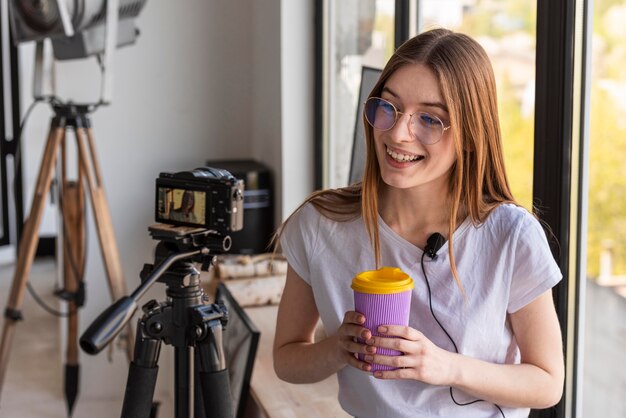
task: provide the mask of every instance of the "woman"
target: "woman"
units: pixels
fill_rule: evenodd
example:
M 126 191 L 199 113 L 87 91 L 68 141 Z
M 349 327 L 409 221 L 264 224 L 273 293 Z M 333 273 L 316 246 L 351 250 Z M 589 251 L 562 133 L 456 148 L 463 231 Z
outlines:
M 182 195 L 181 200 L 180 206 L 178 208 L 174 208 L 174 203 L 173 199 L 170 203 L 169 219 L 175 221 L 197 224 L 198 220 L 194 212 L 195 201 L 194 196 L 194 192 L 190 190 L 185 190 Z
M 274 348 L 275 371 L 281 379 L 295 383 L 314 382 L 338 373 L 340 405 L 350 414 L 359 417 L 526 417 L 530 408 L 546 408 L 560 401 L 564 376 L 561 335 L 550 289 L 562 278 L 539 222 L 513 199 L 505 174 L 493 72 L 486 53 L 475 41 L 464 35 L 440 29 L 426 32 L 406 42 L 393 54 L 364 106 L 367 155 L 363 182 L 350 187 L 314 193 L 284 224 L 278 236 L 289 265 L 287 280 L 279 309 Z M 381 326 L 378 337 L 362 326 L 365 317 L 355 310 L 350 282 L 357 273 L 383 266 L 399 267 L 415 280 L 409 326 Z M 438 232 L 447 240 L 435 256 L 424 258 L 427 239 Z M 314 342 L 314 329 L 321 316 L 328 338 Z M 404 353 L 398 357 L 377 354 L 378 348 L 392 348 Z M 371 364 L 390 365 L 398 369 L 371 373 Z M 361 362 L 355 354 L 365 354 Z

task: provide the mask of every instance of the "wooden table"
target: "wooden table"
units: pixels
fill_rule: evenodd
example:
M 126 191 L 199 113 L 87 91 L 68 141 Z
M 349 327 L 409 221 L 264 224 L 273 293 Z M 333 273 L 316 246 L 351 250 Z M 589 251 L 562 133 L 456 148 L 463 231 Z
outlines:
M 336 375 L 314 384 L 290 384 L 279 379 L 273 369 L 272 350 L 277 312 L 277 306 L 263 306 L 261 307 L 251 307 L 244 309 L 261 333 L 257 354 L 251 381 L 251 397 L 257 407 L 248 408 L 254 410 L 247 416 L 270 418 L 338 418 L 351 417 L 340 406 L 337 399 L 338 387 Z

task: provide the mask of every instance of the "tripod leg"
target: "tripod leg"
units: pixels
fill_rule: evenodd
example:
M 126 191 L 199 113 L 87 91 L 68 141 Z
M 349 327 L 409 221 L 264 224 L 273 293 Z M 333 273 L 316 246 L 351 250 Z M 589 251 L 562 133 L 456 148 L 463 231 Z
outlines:
M 85 229 L 84 206 L 84 193 L 80 183 L 82 172 L 78 166 L 78 181 L 68 181 L 66 174 L 65 142 L 64 140 L 62 158 L 62 177 L 60 197 L 63 217 L 63 256 L 64 292 L 67 296 L 69 312 L 65 374 L 65 394 L 68 410 L 68 416 L 72 415 L 73 407 L 78 394 L 80 368 L 78 350 L 78 309 L 82 303 L 79 293 L 79 284 L 82 280 L 85 255 L 84 251 Z
M 235 413 L 230 384 L 229 372 L 225 365 L 225 359 L 222 346 L 222 326 L 218 324 L 208 327 L 209 332 L 206 338 L 197 345 L 198 355 L 198 362 L 200 382 L 202 387 L 202 398 L 204 405 L 204 410 L 207 415 L 206 417 L 235 418 Z
M 137 335 L 135 343 L 134 357 L 129 367 L 129 372 L 122 409 L 121 418 L 151 418 L 152 401 L 158 373 L 158 359 L 160 352 L 161 341 L 150 337 L 144 332 L 145 324 L 144 319 L 139 319 L 137 329 Z
M 127 294 L 126 285 L 122 271 L 119 253 L 114 234 L 111 217 L 105 194 L 101 177 L 99 165 L 96 158 L 91 128 L 76 127 L 76 134 L 80 166 L 81 166 L 89 189 L 93 212 L 105 267 L 113 300 L 117 300 Z M 130 323 L 126 328 L 126 347 L 128 360 L 132 359 L 133 345 L 132 330 Z M 85 143 L 85 130 L 87 134 L 89 153 L 87 151 Z M 91 167 L 89 160 L 91 156 Z
M 64 134 L 64 127 L 58 127 L 56 117 L 52 124 L 42 159 L 29 215 L 24 225 L 22 236 L 19 243 L 17 263 L 5 313 L 0 351 L 0 393 L 8 363 L 8 358 L 16 322 L 21 319 L 20 307 L 22 306 L 26 284 L 39 239 L 38 232 L 56 161 L 57 152 L 61 139 Z
M 185 418 L 190 416 L 190 382 L 190 347 L 181 347 L 175 346 L 175 418 Z

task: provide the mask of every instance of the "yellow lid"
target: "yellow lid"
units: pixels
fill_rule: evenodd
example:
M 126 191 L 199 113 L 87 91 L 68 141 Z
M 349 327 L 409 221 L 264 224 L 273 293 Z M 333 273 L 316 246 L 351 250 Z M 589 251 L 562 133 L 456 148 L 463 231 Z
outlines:
M 399 268 L 395 267 L 383 267 L 379 270 L 365 271 L 358 274 L 353 278 L 351 288 L 358 292 L 370 294 L 391 294 L 403 292 L 414 288 L 413 280 Z

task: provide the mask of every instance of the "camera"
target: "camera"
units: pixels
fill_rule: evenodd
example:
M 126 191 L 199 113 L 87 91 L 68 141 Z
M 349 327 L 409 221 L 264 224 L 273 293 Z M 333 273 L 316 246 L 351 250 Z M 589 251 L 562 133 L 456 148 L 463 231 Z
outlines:
M 236 178 L 226 170 L 209 167 L 201 167 L 193 170 L 174 173 L 162 172 L 156 180 L 156 193 L 155 216 L 156 222 L 177 226 L 195 227 L 215 230 L 219 233 L 224 234 L 241 230 L 243 226 L 243 197 L 244 181 Z

